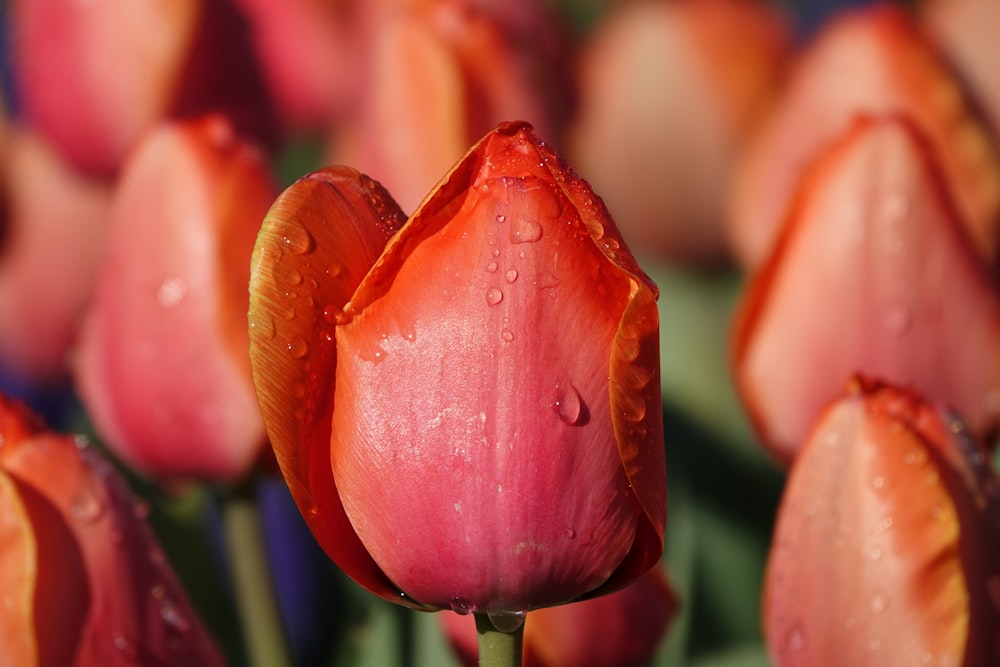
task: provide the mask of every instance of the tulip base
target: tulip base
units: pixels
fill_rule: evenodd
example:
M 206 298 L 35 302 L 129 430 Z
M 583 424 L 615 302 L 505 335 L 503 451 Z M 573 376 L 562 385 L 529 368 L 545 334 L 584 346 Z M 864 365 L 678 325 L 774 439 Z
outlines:
M 522 663 L 522 646 L 524 625 L 522 624 L 511 632 L 502 632 L 496 629 L 487 614 L 475 614 L 478 637 L 479 663 L 480 667 L 520 667 Z

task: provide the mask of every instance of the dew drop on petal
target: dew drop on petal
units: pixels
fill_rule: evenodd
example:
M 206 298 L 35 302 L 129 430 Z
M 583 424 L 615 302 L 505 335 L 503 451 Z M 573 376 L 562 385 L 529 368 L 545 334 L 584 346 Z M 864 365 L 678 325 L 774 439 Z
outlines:
M 284 246 L 291 252 L 298 255 L 303 255 L 311 253 L 315 248 L 315 240 L 310 232 L 303 225 L 296 223 L 288 223 L 282 231 L 282 237 Z
M 804 633 L 800 627 L 796 626 L 790 630 L 786 636 L 785 643 L 786 649 L 791 652 L 800 652 L 806 647 L 806 638 Z
M 510 239 L 512 243 L 533 243 L 538 241 L 542 236 L 542 228 L 540 224 L 533 220 L 521 217 L 513 221 L 510 227 Z
M 486 294 L 486 300 L 489 306 L 493 306 L 497 305 L 502 301 L 503 297 L 503 292 L 498 288 L 490 288 Z
M 495 629 L 500 632 L 509 633 L 516 631 L 523 625 L 527 614 L 523 611 L 516 612 L 488 612 L 488 618 Z
M 568 425 L 575 425 L 579 423 L 583 414 L 583 401 L 578 391 L 571 384 L 564 389 L 560 391 L 553 406 L 559 417 L 562 422 Z
M 273 339 L 276 334 L 275 324 L 273 318 L 269 317 L 265 317 L 263 320 L 253 319 L 249 324 L 251 331 L 261 334 L 267 339 Z
M 172 277 L 164 280 L 159 287 L 157 293 L 157 299 L 161 306 L 168 309 L 178 306 L 183 299 L 186 293 L 186 284 L 181 278 Z
M 505 278 L 508 283 L 514 283 L 518 277 L 518 273 L 516 269 L 512 268 L 506 271 Z
M 287 350 L 292 357 L 298 359 L 302 359 L 308 354 L 309 346 L 305 339 L 299 337 L 295 337 L 287 343 Z
M 451 606 L 452 611 L 461 615 L 467 615 L 472 612 L 476 611 L 476 606 L 459 596 L 452 597 Z
M 487 266 L 486 268 L 487 272 L 491 273 L 495 273 L 498 269 L 498 265 L 496 261 L 491 261 Z
M 514 338 L 514 334 L 510 329 L 504 328 L 500 334 L 501 339 L 505 342 L 512 342 Z

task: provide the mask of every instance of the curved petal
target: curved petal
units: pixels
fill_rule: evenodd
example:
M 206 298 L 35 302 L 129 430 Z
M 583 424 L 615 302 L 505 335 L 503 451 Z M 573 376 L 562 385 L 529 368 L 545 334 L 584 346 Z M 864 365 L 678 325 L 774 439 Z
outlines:
M 11 477 L 0 470 L 0 591 L 2 591 L 3 621 L 0 625 L 0 664 L 34 667 L 40 664 L 38 654 L 40 650 L 39 640 L 34 627 L 34 588 L 38 578 L 37 567 L 38 546 L 35 541 L 27 509 L 19 494 L 17 485 Z M 65 633 L 65 640 L 76 639 L 73 633 L 69 629 Z
M 655 289 L 629 255 L 603 204 L 522 124 L 509 124 L 488 135 L 465 156 L 388 245 L 344 311 L 351 319 L 336 328 L 338 360 L 331 457 L 346 511 L 375 561 L 408 594 L 431 605 L 470 611 L 520 611 L 580 597 L 606 582 L 625 560 L 632 578 L 640 573 L 629 558 L 646 563 L 660 552 L 665 482 L 657 365 Z
M 844 12 L 827 26 L 802 57 L 783 98 L 747 152 L 734 184 L 729 230 L 734 252 L 745 266 L 756 269 L 767 258 L 779 234 L 802 169 L 827 142 L 843 133 L 857 114 L 904 113 L 925 133 L 942 166 L 942 177 L 951 191 L 977 252 L 992 265 L 1000 247 L 1000 149 L 990 127 L 947 62 L 903 6 L 885 2 Z
M 992 277 L 974 251 L 948 194 L 930 148 L 914 124 L 901 118 L 859 119 L 807 172 L 776 250 L 749 284 L 733 332 L 735 381 L 763 440 L 785 463 L 791 459 L 822 407 L 838 395 L 843 382 L 856 371 L 914 387 L 934 400 L 947 402 L 965 414 L 974 433 L 984 439 L 996 430 L 1000 412 L 1000 302 Z
M 792 469 L 779 512 L 765 583 L 764 622 L 768 648 L 777 666 L 952 664 L 970 667 L 997 664 L 1000 614 L 995 598 L 1000 575 L 1000 481 L 986 463 L 983 450 L 959 432 L 951 415 L 908 392 L 862 381 L 822 415 Z
M 336 563 L 362 585 L 384 597 L 399 598 L 399 592 L 372 561 L 347 521 L 330 468 L 330 421 L 333 408 L 333 379 L 337 361 L 333 331 L 342 309 L 405 217 L 382 186 L 350 168 L 322 169 L 299 180 L 280 195 L 265 218 L 253 252 L 250 285 L 250 351 L 255 385 L 267 430 L 279 464 L 297 504 L 321 546 Z

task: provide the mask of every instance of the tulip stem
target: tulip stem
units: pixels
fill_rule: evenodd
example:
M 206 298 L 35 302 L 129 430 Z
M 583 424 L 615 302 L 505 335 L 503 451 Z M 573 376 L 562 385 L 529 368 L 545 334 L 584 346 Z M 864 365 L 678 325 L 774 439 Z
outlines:
M 520 667 L 522 662 L 523 623 L 513 632 L 502 632 L 496 629 L 492 622 L 486 614 L 475 614 L 476 624 L 478 635 L 479 667 Z
M 249 667 L 291 667 L 289 648 L 271 579 L 256 499 L 256 485 L 251 481 L 228 493 L 222 500 L 222 513 L 228 558 L 241 622 Z

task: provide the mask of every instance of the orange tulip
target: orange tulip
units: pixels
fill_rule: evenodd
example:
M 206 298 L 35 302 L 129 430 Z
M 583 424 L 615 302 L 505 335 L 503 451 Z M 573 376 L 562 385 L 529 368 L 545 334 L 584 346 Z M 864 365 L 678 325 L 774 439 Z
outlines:
M 807 173 L 774 253 L 747 286 L 733 332 L 733 366 L 737 386 L 765 444 L 784 462 L 790 462 L 821 409 L 838 395 L 843 381 L 855 372 L 874 375 L 895 383 L 910 385 L 934 399 L 954 405 L 967 417 L 971 430 L 983 439 L 995 432 L 1000 418 L 1000 299 L 992 275 L 977 255 L 946 188 L 931 147 L 914 125 L 900 118 L 862 119 L 826 151 Z
M 114 194 L 107 249 L 77 353 L 76 378 L 80 393 L 100 435 L 119 456 L 145 474 L 157 477 L 198 477 L 229 480 L 243 475 L 264 449 L 265 434 L 251 378 L 245 322 L 249 257 L 259 223 L 277 191 L 261 152 L 235 136 L 226 120 L 214 115 L 198 121 L 167 124 L 151 132 L 138 146 Z
M 524 633 L 524 667 L 631 667 L 649 664 L 679 609 L 679 602 L 662 568 L 654 567 L 630 585 L 606 596 L 565 605 L 540 609 L 532 613 L 526 621 Z M 478 664 L 478 641 L 476 625 L 471 617 L 445 612 L 440 615 L 441 627 L 462 663 L 471 667 Z
M 1000 482 L 985 453 L 954 413 L 909 391 L 858 380 L 847 394 L 829 406 L 816 423 L 790 473 L 779 512 L 766 574 L 764 601 L 764 633 L 775 667 L 922 665 L 960 665 L 964 667 L 987 667 L 1000 663 Z
M 206 630 L 201 625 L 171 570 L 124 483 L 112 466 L 82 440 L 49 432 L 25 408 L 0 396 L 0 633 L 0 664 L 21 667 L 128 667 L 134 665 L 221 667 L 223 660 Z
M 325 169 L 286 189 L 268 215 L 253 255 L 250 320 L 254 375 L 270 439 L 289 486 L 310 527 L 331 558 L 363 586 L 388 600 L 428 608 L 509 615 L 607 592 L 632 581 L 660 558 L 665 517 L 665 473 L 658 361 L 656 289 L 632 259 L 601 200 L 522 124 L 504 124 L 473 146 L 403 226 L 399 208 L 379 185 L 349 169 Z
M 907 12 L 895 3 L 883 3 L 846 12 L 828 24 L 800 58 L 784 94 L 748 149 L 733 186 L 728 229 L 733 252 L 743 265 L 754 270 L 764 262 L 776 241 L 803 168 L 828 143 L 847 130 L 857 115 L 896 113 L 908 116 L 926 137 L 942 166 L 941 176 L 946 183 L 977 250 L 985 260 L 993 264 L 1000 249 L 1000 150 L 989 126 L 962 87 L 961 82 L 944 57 Z

